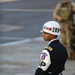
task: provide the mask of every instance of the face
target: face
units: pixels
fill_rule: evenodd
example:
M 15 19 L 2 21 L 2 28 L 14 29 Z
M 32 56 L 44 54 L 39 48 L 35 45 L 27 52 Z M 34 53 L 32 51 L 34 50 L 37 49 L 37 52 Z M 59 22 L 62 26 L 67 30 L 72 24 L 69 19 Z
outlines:
M 45 41 L 49 41 L 53 39 L 53 36 L 51 34 L 44 32 L 42 32 L 42 36 Z

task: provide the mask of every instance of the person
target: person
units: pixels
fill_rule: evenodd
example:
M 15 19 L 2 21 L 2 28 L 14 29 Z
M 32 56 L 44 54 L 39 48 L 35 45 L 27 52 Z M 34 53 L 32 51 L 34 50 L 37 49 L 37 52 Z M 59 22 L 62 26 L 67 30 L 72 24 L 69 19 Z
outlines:
M 68 59 L 75 59 L 73 58 L 74 56 L 74 52 L 71 47 L 71 30 L 70 29 L 73 24 L 73 14 L 71 14 L 75 12 L 75 3 L 73 2 L 68 1 L 70 0 L 62 0 L 62 2 L 59 2 L 56 6 L 54 10 L 53 15 L 54 19 L 60 23 L 61 29 L 61 41 L 66 47 L 68 51 Z
M 74 52 L 73 59 L 75 59 L 75 25 L 74 23 L 71 27 L 71 47 Z
M 35 72 L 35 75 L 62 75 L 62 71 L 64 70 L 66 61 L 68 56 L 66 48 L 60 41 L 58 37 L 59 37 L 60 34 L 61 36 L 61 29 L 59 23 L 55 21 L 50 21 L 46 22 L 43 26 L 43 29 L 41 30 L 42 34 L 42 36 L 44 40 L 49 42 L 47 46 L 43 49 L 40 57 L 40 63 L 38 67 Z

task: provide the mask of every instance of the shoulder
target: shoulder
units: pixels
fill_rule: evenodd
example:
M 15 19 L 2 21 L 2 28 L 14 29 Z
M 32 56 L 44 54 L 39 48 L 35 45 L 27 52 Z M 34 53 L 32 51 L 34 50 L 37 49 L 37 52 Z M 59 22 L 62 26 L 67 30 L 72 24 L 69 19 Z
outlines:
M 69 2 L 69 4 L 71 7 L 75 7 L 75 3 L 73 2 Z
M 54 49 L 50 46 L 46 46 L 45 49 L 51 51 Z
M 73 2 L 71 2 L 71 4 L 74 8 L 75 7 L 75 3 Z
M 58 2 L 57 7 L 61 7 L 61 4 L 63 3 L 59 3 Z
M 71 2 L 72 5 L 75 5 L 75 2 Z

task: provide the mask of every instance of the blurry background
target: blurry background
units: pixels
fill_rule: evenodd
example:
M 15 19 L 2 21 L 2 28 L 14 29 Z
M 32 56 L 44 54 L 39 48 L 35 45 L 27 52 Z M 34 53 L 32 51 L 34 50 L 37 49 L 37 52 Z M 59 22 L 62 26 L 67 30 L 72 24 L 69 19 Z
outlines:
M 53 12 L 55 7 L 57 3 L 61 1 L 62 0 L 0 0 L 0 75 L 33 75 L 38 65 L 39 61 L 39 57 L 42 50 L 42 49 L 46 44 L 43 40 L 41 36 L 40 30 L 41 30 L 43 25 L 46 21 L 53 20 L 54 20 L 53 16 Z M 75 61 L 68 61 L 66 65 L 67 71 L 68 72 L 64 72 L 65 74 L 66 75 L 75 75 L 75 65 L 72 65 L 75 64 Z M 70 64 L 71 62 L 72 64 Z
M 0 33 L 1 35 L 0 40 L 0 44 L 14 41 L 29 39 L 40 37 L 41 35 L 39 31 L 40 31 L 43 25 L 46 21 L 53 20 L 53 15 L 52 15 L 54 7 L 55 7 L 56 3 L 58 3 L 59 0 L 58 0 L 55 2 L 52 1 L 54 0 L 46 0 L 48 1 L 44 0 L 13 0 L 13 1 L 11 0 L 8 2 L 9 1 L 5 2 L 1 2 L 0 5 Z

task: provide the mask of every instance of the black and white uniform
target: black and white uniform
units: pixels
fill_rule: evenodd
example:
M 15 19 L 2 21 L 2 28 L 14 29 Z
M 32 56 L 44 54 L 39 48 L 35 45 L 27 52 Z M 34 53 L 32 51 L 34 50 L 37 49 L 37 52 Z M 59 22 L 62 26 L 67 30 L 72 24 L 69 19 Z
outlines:
M 68 57 L 67 51 L 64 45 L 62 45 L 58 39 L 53 39 L 55 40 L 51 40 L 48 44 L 48 46 L 44 48 L 41 54 L 40 59 L 40 63 L 35 73 L 35 75 L 63 75 L 61 74 L 64 69 L 64 66 L 66 61 Z

